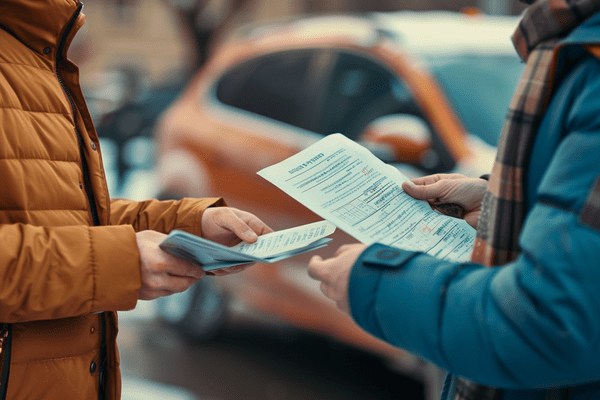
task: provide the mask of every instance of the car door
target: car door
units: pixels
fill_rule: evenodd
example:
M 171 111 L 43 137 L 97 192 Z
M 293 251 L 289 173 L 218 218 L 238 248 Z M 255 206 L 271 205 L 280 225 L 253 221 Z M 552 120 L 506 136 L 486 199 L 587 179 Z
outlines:
M 388 66 L 370 54 L 350 49 L 320 48 L 283 51 L 260 57 L 238 66 L 223 77 L 217 86 L 217 99 L 223 103 L 254 114 L 281 122 L 322 136 L 339 132 L 354 140 L 361 140 L 361 135 L 370 123 L 380 117 L 393 114 L 403 114 L 417 117 L 422 120 L 433 130 L 405 81 Z M 434 135 L 433 144 L 439 156 L 437 164 L 427 167 L 433 171 L 451 170 L 455 162 Z M 403 160 L 384 160 L 392 162 L 400 162 Z

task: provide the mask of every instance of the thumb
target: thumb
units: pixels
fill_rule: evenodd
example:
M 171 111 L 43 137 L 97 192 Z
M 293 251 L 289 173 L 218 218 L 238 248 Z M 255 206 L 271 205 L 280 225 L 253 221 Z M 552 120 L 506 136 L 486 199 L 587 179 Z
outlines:
M 430 198 L 429 194 L 430 190 L 426 189 L 431 185 L 417 185 L 410 181 L 406 181 L 402 183 L 402 188 L 407 194 L 416 199 L 422 200 L 426 200 Z
M 239 221 L 234 222 L 230 228 L 236 235 L 239 238 L 249 243 L 253 243 L 257 241 L 258 235 L 245 223 L 241 220 L 237 220 Z
M 240 219 L 235 220 L 230 228 L 239 238 L 249 243 L 253 243 L 257 241 L 258 236 L 254 230 L 248 225 Z
M 310 278 L 317 280 L 321 280 L 319 271 L 320 272 L 319 268 L 323 260 L 320 256 L 316 255 L 309 260 L 307 271 Z
M 416 185 L 412 182 L 408 181 L 403 183 L 402 187 L 408 195 L 416 199 L 422 200 L 426 200 L 430 202 L 438 202 L 443 200 L 441 199 L 445 196 L 446 188 L 444 181 L 439 181 L 434 183 L 421 185 Z

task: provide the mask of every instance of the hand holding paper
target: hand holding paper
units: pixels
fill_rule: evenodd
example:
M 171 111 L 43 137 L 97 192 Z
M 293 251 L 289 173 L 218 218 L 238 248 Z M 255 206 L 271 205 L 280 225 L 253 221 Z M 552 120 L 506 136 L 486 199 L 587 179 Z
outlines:
M 376 242 L 409 250 L 422 251 L 439 258 L 457 261 L 469 261 L 476 231 L 463 220 L 447 216 L 434 211 L 426 201 L 414 199 L 402 190 L 402 182 L 409 180 L 395 168 L 384 163 L 362 146 L 340 134 L 332 134 L 297 154 L 279 163 L 259 171 L 259 175 L 265 178 L 324 219 L 324 221 L 259 236 L 257 243 L 243 243 L 229 247 L 180 231 L 173 231 L 160 245 L 165 251 L 200 264 L 207 271 L 243 264 L 258 262 L 270 263 L 325 246 L 331 239 L 327 238 L 337 226 L 368 246 Z
M 335 226 L 325 220 L 297 227 L 261 235 L 256 242 L 251 244 L 243 242 L 231 247 L 225 246 L 186 232 L 177 230 L 172 231 L 159 245 L 162 249 L 172 254 L 199 264 L 206 271 L 211 271 L 232 266 L 257 262 L 272 263 L 309 251 L 326 246 L 332 239 L 325 237 L 332 234 L 335 230 Z
M 331 222 L 363 243 L 369 245 L 376 242 L 409 250 L 425 252 L 438 258 L 459 261 L 469 261 L 476 231 L 463 220 L 446 216 L 433 210 L 427 202 L 414 199 L 402 190 L 402 182 L 409 180 L 396 169 L 384 163 L 362 146 L 340 134 L 331 134 L 297 154 L 279 163 L 261 170 L 258 174 L 268 180 L 321 217 Z

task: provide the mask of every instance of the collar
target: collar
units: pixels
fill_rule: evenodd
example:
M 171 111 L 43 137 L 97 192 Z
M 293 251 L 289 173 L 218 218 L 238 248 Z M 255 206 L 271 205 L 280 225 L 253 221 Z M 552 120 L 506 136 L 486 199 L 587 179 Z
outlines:
M 73 27 L 65 43 L 67 48 L 76 31 L 83 25 L 84 17 L 79 11 L 83 5 L 79 0 L 1 0 L 0 5 L 0 26 L 14 36 L 31 49 L 45 56 L 55 55 L 66 30 L 73 21 Z
M 542 43 L 552 41 L 556 42 L 568 35 L 587 20 L 595 15 L 600 9 L 600 0 L 576 0 L 566 1 L 538 0 L 534 4 L 527 8 L 512 39 L 518 54 L 522 60 L 526 61 L 531 51 Z
M 581 43 L 584 44 L 596 43 L 600 43 L 600 12 L 597 12 L 582 24 L 578 27 L 561 42 L 567 44 Z

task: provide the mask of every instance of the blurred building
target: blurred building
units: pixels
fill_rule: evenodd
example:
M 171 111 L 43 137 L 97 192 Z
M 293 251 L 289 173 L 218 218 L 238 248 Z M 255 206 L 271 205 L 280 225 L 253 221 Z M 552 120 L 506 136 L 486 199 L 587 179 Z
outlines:
M 176 15 L 163 0 L 116 1 L 102 0 L 89 0 L 84 3 L 84 12 L 86 19 L 83 31 L 78 34 L 78 48 L 85 48 L 83 52 L 77 52 L 77 56 L 69 55 L 81 65 L 83 87 L 92 85 L 100 72 L 123 67 L 146 74 L 154 82 L 161 82 L 183 73 L 193 61 L 193 52 L 191 52 Z M 79 55 L 83 56 L 83 60 L 76 59 Z
M 72 50 L 70 56 L 79 63 L 85 63 L 82 69 L 82 81 L 84 85 L 93 83 L 97 72 L 122 67 L 137 69 L 148 77 L 151 83 L 160 83 L 183 79 L 200 65 L 210 52 L 211 45 L 224 39 L 232 28 L 242 23 L 260 21 L 302 13 L 319 13 L 410 10 L 439 9 L 457 11 L 471 7 L 475 7 L 494 13 L 518 14 L 524 9 L 519 0 L 293 0 L 86 0 L 85 5 L 86 23 L 78 38 L 80 46 Z

